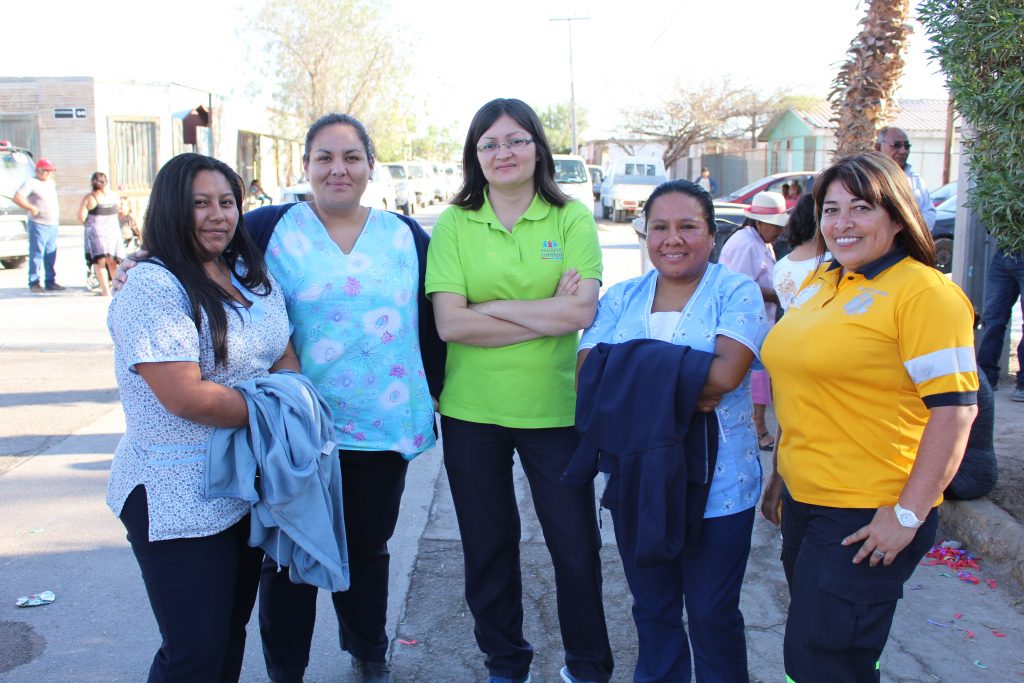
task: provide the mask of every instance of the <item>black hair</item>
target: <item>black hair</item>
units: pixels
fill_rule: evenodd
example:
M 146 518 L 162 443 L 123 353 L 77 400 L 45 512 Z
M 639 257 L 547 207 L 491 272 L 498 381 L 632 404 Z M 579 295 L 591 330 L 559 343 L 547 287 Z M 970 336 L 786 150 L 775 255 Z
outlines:
M 656 187 L 648 198 L 643 209 L 645 230 L 646 228 L 650 212 L 656 200 L 663 195 L 670 193 L 678 193 L 690 196 L 697 200 L 701 206 L 710 234 L 715 234 L 717 229 L 715 217 L 713 200 L 709 192 L 695 182 L 683 179 L 676 179 L 663 182 Z
M 477 144 L 486 131 L 503 115 L 508 115 L 524 128 L 533 140 L 537 158 L 533 179 L 535 191 L 549 204 L 560 207 L 572 199 L 560 189 L 555 181 L 555 168 L 553 156 L 540 119 L 531 107 L 521 100 L 510 98 L 498 98 L 483 105 L 475 114 L 468 130 L 463 151 L 463 164 L 464 178 L 462 187 L 451 200 L 451 204 L 470 210 L 480 210 L 484 201 L 484 189 L 487 183 L 478 157 Z
M 208 276 L 204 267 L 196 232 L 193 193 L 193 182 L 200 171 L 210 171 L 222 174 L 231 188 L 239 215 L 234 235 L 221 256 L 237 279 L 249 290 L 260 295 L 269 294 L 271 288 L 263 256 L 246 232 L 241 210 L 243 193 L 241 179 L 227 164 L 212 157 L 194 153 L 185 153 L 174 157 L 161 168 L 154 181 L 144 220 L 143 249 L 149 253 L 148 261 L 155 259 L 178 279 L 186 293 L 197 330 L 201 333 L 202 313 L 207 315 L 217 365 L 227 363 L 227 322 L 224 304 L 235 305 L 235 299 Z M 245 272 L 239 273 L 238 261 L 244 262 Z
M 347 114 L 331 113 L 318 118 L 309 128 L 306 135 L 303 156 L 304 161 L 309 162 L 312 143 L 317 134 L 323 129 L 332 125 L 339 124 L 351 126 L 355 130 L 363 145 L 369 165 L 373 165 L 375 158 L 375 150 L 370 137 L 364 125 L 357 119 Z
M 790 247 L 794 248 L 810 240 L 814 240 L 818 227 L 815 217 L 813 195 L 805 193 L 800 198 L 795 205 L 785 226 L 785 237 Z

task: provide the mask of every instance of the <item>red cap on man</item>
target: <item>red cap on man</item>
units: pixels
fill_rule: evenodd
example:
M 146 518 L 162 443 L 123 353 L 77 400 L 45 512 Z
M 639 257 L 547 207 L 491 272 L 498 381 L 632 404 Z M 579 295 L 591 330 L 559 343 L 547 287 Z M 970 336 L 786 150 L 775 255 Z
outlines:
M 41 170 L 52 171 L 56 171 L 56 169 L 51 162 L 47 159 L 42 158 L 37 161 L 36 166 L 37 171 Z

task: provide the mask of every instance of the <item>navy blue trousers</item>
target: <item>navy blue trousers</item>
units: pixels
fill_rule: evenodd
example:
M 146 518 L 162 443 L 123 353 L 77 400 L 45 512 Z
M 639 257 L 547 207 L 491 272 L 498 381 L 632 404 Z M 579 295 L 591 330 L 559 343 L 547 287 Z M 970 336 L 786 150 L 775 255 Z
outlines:
M 938 523 L 937 509 L 932 510 L 912 541 L 888 567 L 881 564 L 871 568 L 867 558 L 855 565 L 851 561 L 861 545 L 841 546 L 842 539 L 870 522 L 877 510 L 873 508 L 831 508 L 795 502 L 787 493 L 783 495 L 782 523 L 783 547 L 782 557 L 791 597 L 784 642 L 784 663 L 787 676 L 796 683 L 827 681 L 834 683 L 877 683 L 880 679 L 879 660 L 887 640 L 898 600 L 902 597 L 903 585 L 934 542 Z
M 635 566 L 635 542 L 620 527 L 616 503 L 606 499 L 615 525 L 616 538 L 626 578 L 633 596 L 633 617 L 637 629 L 639 649 L 634 682 L 690 682 L 692 670 L 698 683 L 735 683 L 748 681 L 744 620 L 739 608 L 740 592 L 750 550 L 754 508 L 731 515 L 704 519 L 699 548 L 686 550 L 672 562 L 646 567 Z M 683 621 L 685 607 L 689 634 Z
M 577 680 L 608 682 L 614 667 L 603 608 L 599 535 L 593 486 L 572 487 L 561 484 L 560 477 L 580 440 L 574 428 L 518 429 L 465 421 L 442 416 L 444 460 L 463 545 L 466 601 L 474 617 L 476 639 L 492 675 L 513 678 L 526 677 L 534 651 L 523 635 L 522 587 L 519 544 L 521 528 L 513 481 L 513 451 L 517 452 L 528 479 L 535 508 L 553 564 L 560 629 L 569 671 Z
M 367 661 L 385 661 L 389 639 L 386 634 L 386 626 L 390 555 L 387 544 L 396 528 L 408 465 L 403 456 L 394 452 L 340 451 L 344 516 L 349 558 L 350 586 L 347 591 L 331 593 L 339 628 L 340 647 L 356 658 Z M 260 628 L 268 676 L 276 683 L 293 683 L 301 681 L 308 662 L 316 615 L 317 586 L 290 582 L 287 568 L 281 568 L 269 557 L 264 560 L 260 586 Z
M 262 551 L 247 546 L 250 524 L 248 516 L 226 530 L 211 536 L 154 541 L 149 541 L 148 503 L 145 488 L 138 485 L 127 498 L 120 517 L 139 565 L 149 598 L 162 638 L 162 644 L 152 663 L 148 678 L 149 683 L 162 683 L 166 681 L 205 683 L 236 683 L 240 676 L 246 637 L 245 627 L 250 617 L 256 597 Z

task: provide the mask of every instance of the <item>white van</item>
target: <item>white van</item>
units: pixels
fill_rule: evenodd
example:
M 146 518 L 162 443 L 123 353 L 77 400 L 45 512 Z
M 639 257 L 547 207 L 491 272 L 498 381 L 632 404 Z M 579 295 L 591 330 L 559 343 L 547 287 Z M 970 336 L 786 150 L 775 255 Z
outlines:
M 590 177 L 585 161 L 581 156 L 553 154 L 555 169 L 555 180 L 561 190 L 571 197 L 580 201 L 592 210 L 594 202 Z
M 600 199 L 603 218 L 621 222 L 638 214 L 642 209 L 652 191 L 661 183 L 668 179 L 662 159 L 655 157 L 626 157 L 612 162 L 603 180 Z

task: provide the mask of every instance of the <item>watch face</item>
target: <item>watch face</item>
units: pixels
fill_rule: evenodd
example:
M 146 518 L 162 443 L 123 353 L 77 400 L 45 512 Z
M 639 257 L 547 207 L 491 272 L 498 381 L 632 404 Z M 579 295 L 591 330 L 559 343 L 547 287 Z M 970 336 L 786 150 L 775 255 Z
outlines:
M 898 520 L 901 525 L 905 527 L 915 528 L 919 527 L 922 523 L 916 516 L 913 511 L 897 505 L 894 509 Z

